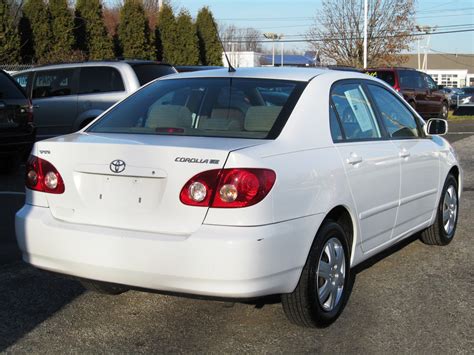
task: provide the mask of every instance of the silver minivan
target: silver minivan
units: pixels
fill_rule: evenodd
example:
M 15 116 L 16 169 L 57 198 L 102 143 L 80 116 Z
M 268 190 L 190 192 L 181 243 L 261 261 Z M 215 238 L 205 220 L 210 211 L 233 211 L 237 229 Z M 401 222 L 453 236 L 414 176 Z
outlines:
M 42 66 L 18 72 L 12 75 L 25 90 L 33 105 L 35 112 L 35 124 L 37 128 L 37 139 L 40 140 L 73 132 L 81 129 L 113 104 L 127 96 L 148 82 L 165 75 L 176 73 L 175 68 L 169 65 L 152 61 L 134 60 L 126 60 L 124 61 L 96 61 L 77 63 L 68 63 Z

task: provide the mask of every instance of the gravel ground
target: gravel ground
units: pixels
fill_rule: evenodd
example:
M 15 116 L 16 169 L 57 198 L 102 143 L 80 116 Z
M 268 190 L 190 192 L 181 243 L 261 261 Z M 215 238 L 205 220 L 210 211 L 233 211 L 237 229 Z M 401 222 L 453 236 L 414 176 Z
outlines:
M 359 268 L 351 299 L 339 320 L 329 328 L 316 330 L 300 328 L 287 322 L 278 300 L 269 300 L 264 304 L 230 303 L 183 298 L 133 291 L 117 296 L 104 296 L 85 291 L 76 281 L 35 269 L 22 263 L 0 266 L 0 351 L 46 353 L 127 353 L 174 352 L 239 353 L 243 352 L 274 353 L 316 352 L 321 353 L 474 353 L 474 247 L 472 241 L 474 230 L 472 225 L 474 202 L 474 136 L 456 140 L 454 144 L 461 158 L 465 174 L 465 184 L 457 233 L 454 242 L 445 247 L 426 246 L 417 240 L 409 240 Z

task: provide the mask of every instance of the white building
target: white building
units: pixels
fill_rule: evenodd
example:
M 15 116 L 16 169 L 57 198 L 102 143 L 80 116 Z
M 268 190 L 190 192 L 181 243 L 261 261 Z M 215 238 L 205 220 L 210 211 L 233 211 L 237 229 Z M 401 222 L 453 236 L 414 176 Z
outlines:
M 237 68 L 240 67 L 257 67 L 261 65 L 261 58 L 264 56 L 260 53 L 251 51 L 236 51 L 232 52 L 227 52 L 227 55 L 233 67 Z M 222 56 L 223 65 L 228 67 L 224 52 Z

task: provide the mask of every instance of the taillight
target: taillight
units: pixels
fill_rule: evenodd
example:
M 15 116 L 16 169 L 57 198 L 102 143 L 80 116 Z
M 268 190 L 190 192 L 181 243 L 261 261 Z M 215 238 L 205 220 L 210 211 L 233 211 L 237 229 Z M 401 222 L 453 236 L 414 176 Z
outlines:
M 275 183 L 276 175 L 274 171 L 268 169 L 248 168 L 237 168 L 233 169 L 211 170 L 197 174 L 186 183 L 182 189 L 180 195 L 181 202 L 187 205 L 220 208 L 235 208 L 252 206 L 264 199 L 267 195 Z
M 32 155 L 30 155 L 26 165 L 26 187 L 33 190 L 55 194 L 62 194 L 65 190 L 64 182 L 60 174 L 54 166 L 50 162 Z

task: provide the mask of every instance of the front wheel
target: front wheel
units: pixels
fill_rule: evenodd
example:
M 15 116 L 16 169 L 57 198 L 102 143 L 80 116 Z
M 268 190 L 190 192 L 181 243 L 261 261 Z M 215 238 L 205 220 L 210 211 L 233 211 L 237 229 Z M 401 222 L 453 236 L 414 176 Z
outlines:
M 443 102 L 442 105 L 440 112 L 440 118 L 444 119 L 448 119 L 448 113 L 449 107 L 447 102 Z
M 347 236 L 341 225 L 335 222 L 329 221 L 323 224 L 317 234 L 309 254 L 308 259 L 300 277 L 299 283 L 293 292 L 281 296 L 284 311 L 288 319 L 295 324 L 306 327 L 326 327 L 335 321 L 343 310 L 351 292 L 354 278 L 350 268 L 349 247 Z
M 420 238 L 423 243 L 431 245 L 446 245 L 450 243 L 454 236 L 457 224 L 459 204 L 458 197 L 458 185 L 457 181 L 453 175 L 449 174 L 446 179 L 442 192 L 439 204 L 437 208 L 437 213 L 434 224 L 423 231 Z

